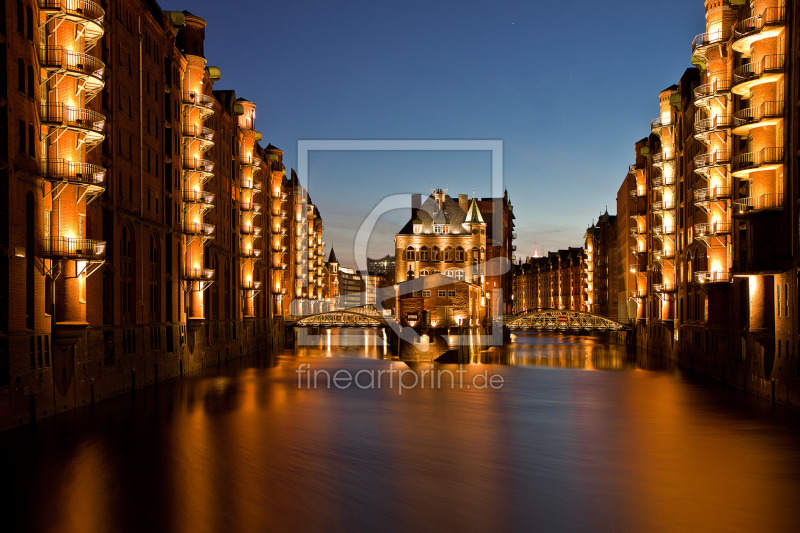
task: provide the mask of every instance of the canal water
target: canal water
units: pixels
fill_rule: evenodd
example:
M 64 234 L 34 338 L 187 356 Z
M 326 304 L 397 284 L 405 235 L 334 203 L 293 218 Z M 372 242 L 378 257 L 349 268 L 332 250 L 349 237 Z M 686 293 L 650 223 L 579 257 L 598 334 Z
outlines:
M 409 366 L 390 358 L 379 330 L 331 330 L 277 356 L 256 355 L 44 421 L 0 434 L 3 468 L 2 531 L 83 532 L 128 531 L 332 531 L 336 530 L 429 531 L 577 530 L 600 531 L 796 531 L 800 493 L 800 429 L 797 416 L 744 393 L 650 362 L 645 370 L 625 347 L 604 338 L 518 334 L 509 345 L 473 354 L 473 364 L 464 367 L 422 364 Z

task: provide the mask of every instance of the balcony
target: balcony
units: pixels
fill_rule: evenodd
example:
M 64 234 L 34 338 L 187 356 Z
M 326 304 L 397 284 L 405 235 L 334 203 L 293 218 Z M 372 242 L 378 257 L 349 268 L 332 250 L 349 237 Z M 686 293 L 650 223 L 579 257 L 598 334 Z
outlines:
M 694 226 L 694 236 L 697 238 L 701 238 L 712 237 L 731 234 L 732 230 L 732 224 L 728 222 L 714 222 L 712 223 L 696 223 Z
M 695 171 L 706 176 L 711 169 L 721 167 L 731 163 L 731 152 L 727 150 L 717 150 L 710 153 L 705 153 L 696 155 L 693 160 L 694 162 Z
M 103 141 L 106 117 L 104 115 L 92 110 L 67 106 L 61 103 L 54 104 L 41 104 L 40 109 L 40 119 L 42 123 L 52 128 L 60 128 L 82 134 L 84 143 L 89 146 L 94 146 Z
M 258 213 L 261 211 L 261 204 L 256 203 L 251 201 L 252 202 L 245 202 L 241 203 L 241 210 L 244 211 Z
M 206 281 L 213 280 L 215 273 L 214 269 L 198 268 L 186 268 L 184 271 L 184 279 L 188 281 Z
M 38 0 L 39 9 L 49 17 L 69 21 L 81 26 L 85 39 L 90 42 L 94 42 L 104 34 L 103 21 L 105 14 L 104 10 L 96 3 L 88 0 Z
M 44 237 L 42 254 L 44 258 L 80 260 L 96 262 L 102 262 L 105 255 L 106 242 L 102 241 L 56 236 L 58 237 Z
M 214 132 L 215 131 L 210 128 L 193 124 L 181 123 L 181 133 L 184 138 L 193 141 L 198 141 L 201 145 L 201 149 L 206 150 L 212 146 L 213 146 Z
M 731 198 L 731 188 L 726 186 L 719 186 L 717 187 L 698 189 L 694 190 L 694 201 L 695 205 L 701 206 L 716 202 L 727 200 Z
M 256 168 L 260 168 L 262 161 L 258 156 L 252 155 L 247 157 L 243 157 L 241 160 L 241 165 L 247 167 Z
M 261 255 L 261 250 L 259 249 L 252 248 L 250 249 L 246 249 L 241 251 L 240 255 L 245 258 L 259 258 Z
M 42 178 L 51 182 L 59 182 L 88 187 L 91 192 L 98 193 L 103 191 L 106 174 L 106 169 L 100 166 L 79 162 L 74 162 L 63 159 L 44 159 L 40 161 L 40 170 Z
M 773 37 L 779 34 L 785 25 L 785 7 L 766 8 L 761 14 L 741 21 L 734 26 L 734 40 L 731 47 L 745 57 L 751 56 L 751 48 L 753 43 L 759 40 Z
M 665 282 L 666 283 L 653 284 L 653 288 L 656 293 L 673 293 L 676 291 L 676 287 L 675 283 Z
M 638 246 L 631 246 L 631 253 L 634 254 L 641 254 L 646 253 L 646 248 L 642 248 L 641 250 Z
M 252 226 L 242 225 L 240 228 L 240 233 L 244 235 L 248 235 L 259 236 L 261 232 L 261 227 L 256 226 Z
M 706 142 L 711 134 L 720 133 L 727 133 L 732 124 L 732 119 L 730 114 L 721 114 L 708 118 L 695 120 L 695 132 L 694 137 L 699 140 Z
M 675 226 L 665 226 L 656 226 L 652 229 L 655 235 L 660 238 L 666 235 L 675 234 Z
M 744 217 L 750 214 L 772 211 L 779 211 L 783 210 L 783 193 L 767 193 L 759 196 L 743 198 L 733 202 L 734 211 L 732 216 L 736 217 Z
M 756 127 L 776 125 L 783 118 L 784 110 L 784 101 L 765 101 L 761 105 L 740 110 L 733 114 L 734 128 L 732 133 L 742 136 L 747 136 L 750 130 Z
M 255 122 L 253 117 L 245 116 L 239 116 L 238 122 L 240 129 L 249 131 L 253 131 L 255 128 Z
M 182 167 L 185 172 L 194 172 L 202 174 L 205 178 L 209 178 L 213 176 L 214 164 L 211 160 L 196 158 L 182 158 Z
M 211 224 L 195 222 L 184 222 L 184 233 L 188 235 L 194 235 L 212 238 L 214 233 L 215 227 Z
M 665 151 L 653 154 L 652 161 L 653 166 L 660 168 L 664 168 L 663 167 L 666 163 L 670 163 L 674 162 L 675 155 L 673 151 Z
M 242 287 L 241 285 L 242 290 L 258 290 L 260 289 L 262 284 L 261 281 L 248 281 L 246 280 L 242 282 Z
M 782 54 L 765 55 L 761 60 L 752 62 L 741 66 L 734 70 L 734 84 L 732 88 L 732 93 L 742 96 L 745 100 L 750 98 L 753 87 L 765 83 L 777 82 L 783 75 L 785 56 Z
M 695 274 L 695 278 L 700 284 L 719 283 L 729 283 L 732 279 L 731 273 L 727 271 L 697 271 Z
M 630 234 L 635 237 L 637 236 L 645 233 L 645 231 L 637 226 L 635 226 L 630 228 Z
M 40 47 L 39 51 L 40 67 L 52 73 L 64 74 L 79 80 L 87 94 L 85 100 L 87 102 L 103 88 L 104 84 L 103 76 L 105 68 L 103 62 L 95 57 L 87 54 L 69 51 L 61 47 Z
M 660 117 L 651 121 L 651 132 L 656 135 L 661 136 L 664 129 L 670 128 L 674 125 L 674 121 L 672 117 L 664 118 Z
M 666 186 L 674 186 L 675 182 L 675 176 L 662 176 L 654 176 L 651 181 L 651 187 L 656 190 L 661 189 Z
M 724 31 L 719 29 L 714 31 L 700 34 L 695 37 L 692 43 L 692 63 L 696 65 L 697 63 L 705 64 L 708 51 L 714 46 L 725 42 L 729 40 L 731 35 L 729 31 Z
M 658 262 L 662 262 L 665 260 L 671 260 L 675 258 L 675 250 L 671 248 L 666 250 L 662 249 L 663 250 L 654 250 L 653 255 L 654 260 Z
M 716 80 L 696 87 L 694 91 L 695 101 L 695 106 L 709 108 L 710 101 L 721 98 L 728 98 L 731 91 L 732 84 L 730 79 L 718 78 Z
M 250 178 L 246 178 L 241 180 L 241 188 L 247 190 L 260 193 L 262 189 L 262 185 L 260 181 L 254 180 Z
M 652 207 L 652 211 L 655 213 L 662 213 L 662 212 L 675 209 L 675 205 L 674 201 L 666 202 L 661 200 L 653 202 Z
M 181 92 L 181 103 L 186 106 L 197 109 L 200 111 L 201 116 L 205 117 L 213 114 L 214 100 L 212 96 L 202 94 L 194 92 Z
M 630 298 L 635 299 L 642 299 L 646 298 L 647 294 L 647 290 L 632 290 L 630 294 Z
M 784 158 L 784 151 L 783 147 L 768 147 L 756 152 L 750 152 L 741 154 L 735 157 L 733 161 L 732 176 L 743 178 L 748 178 L 750 173 L 757 171 L 768 170 L 774 170 L 783 164 Z
M 213 208 L 214 204 L 215 194 L 203 191 L 191 189 L 183 190 L 183 201 L 186 203 L 199 205 L 203 211 Z

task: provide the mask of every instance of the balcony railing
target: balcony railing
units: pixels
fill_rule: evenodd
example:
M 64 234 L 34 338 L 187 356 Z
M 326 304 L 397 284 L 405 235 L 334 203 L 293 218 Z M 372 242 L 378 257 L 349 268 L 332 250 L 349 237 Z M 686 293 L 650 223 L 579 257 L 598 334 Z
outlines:
M 40 105 L 40 118 L 41 122 L 51 126 L 57 126 L 77 130 L 85 134 L 90 138 L 86 140 L 94 139 L 97 143 L 103 139 L 105 126 L 106 117 L 100 113 L 92 110 L 67 106 L 62 103 L 56 103 L 52 104 L 44 104 Z
M 674 125 L 674 121 L 672 117 L 664 118 L 660 117 L 651 121 L 651 132 L 655 134 L 659 135 L 662 129 L 669 127 Z
M 782 164 L 784 160 L 784 147 L 768 147 L 756 152 L 751 152 L 740 154 L 733 159 L 733 172 L 753 170 L 769 165 L 775 165 Z
M 734 26 L 734 40 L 738 41 L 750 36 L 760 33 L 765 27 L 772 26 L 779 26 L 785 23 L 785 7 L 771 7 L 764 10 L 761 14 L 742 20 Z M 738 43 L 734 42 L 734 49 L 740 50 L 741 46 L 736 47 Z
M 181 132 L 183 136 L 199 140 L 205 143 L 209 143 L 213 144 L 214 134 L 214 130 L 210 128 L 193 124 L 181 123 Z
M 782 54 L 765 55 L 761 60 L 742 65 L 734 70 L 734 84 L 732 91 L 737 94 L 745 96 L 749 95 L 750 87 L 756 83 L 750 83 L 758 80 L 768 74 L 775 74 L 783 71 L 786 57 Z
M 189 105 L 209 110 L 213 110 L 214 102 L 214 98 L 210 96 L 194 92 L 183 92 L 181 95 L 181 100 L 182 104 Z
M 646 298 L 647 294 L 647 290 L 634 290 L 630 292 L 630 297 L 634 299 L 642 299 Z
M 58 236 L 44 238 L 43 245 L 43 256 L 50 258 L 59 258 L 92 261 L 102 260 L 105 254 L 106 242 L 88 239 L 73 238 Z
M 694 200 L 696 204 L 702 204 L 730 199 L 731 195 L 731 188 L 726 186 L 720 186 L 711 188 L 697 189 L 694 192 Z
M 646 253 L 646 249 L 639 249 L 639 247 L 637 246 L 631 246 L 631 252 L 634 254 Z
M 654 176 L 651 181 L 651 186 L 655 189 L 663 188 L 665 186 L 673 186 L 675 183 L 675 176 L 665 176 L 661 175 L 659 176 Z
M 654 259 L 660 262 L 664 260 L 669 260 L 674 259 L 675 255 L 675 249 L 662 250 L 657 250 L 653 252 Z
M 213 173 L 214 169 L 214 162 L 206 159 L 192 158 L 182 158 L 182 166 L 184 170 L 207 173 Z
M 637 227 L 639 226 L 635 226 L 630 228 L 630 232 L 631 236 L 637 236 L 644 233 L 644 231 Z
M 734 126 L 738 127 L 757 124 L 763 120 L 773 118 L 779 118 L 783 116 L 784 110 L 784 101 L 767 101 L 758 106 L 739 110 L 733 114 Z
M 726 271 L 696 271 L 695 276 L 696 280 L 700 283 L 726 283 L 731 281 L 732 279 L 730 272 Z
M 255 226 L 250 226 L 242 225 L 240 228 L 240 233 L 244 234 L 245 235 L 252 235 L 256 236 L 260 235 L 261 231 L 261 227 Z
M 262 190 L 262 186 L 261 182 L 256 180 L 250 179 L 242 179 L 241 183 L 241 187 L 244 189 L 252 190 L 260 192 Z
M 246 211 L 260 212 L 261 208 L 261 204 L 260 204 L 253 202 L 243 202 L 241 205 L 241 210 Z
M 244 280 L 241 287 L 244 290 L 257 290 L 261 288 L 262 282 L 260 281 L 250 281 Z
M 783 193 L 767 193 L 759 196 L 743 198 L 733 202 L 733 206 L 736 214 L 744 214 L 768 210 L 779 210 L 783 209 Z
M 66 50 L 62 47 L 40 47 L 39 55 L 40 57 L 40 66 L 47 70 L 63 70 L 71 74 L 74 74 L 94 80 L 96 84 L 103 85 L 104 63 L 99 59 L 93 56 L 83 53 L 74 52 Z
M 213 269 L 201 268 L 186 268 L 184 271 L 184 279 L 192 281 L 203 281 L 210 280 L 214 278 L 215 272 Z
M 247 258 L 257 258 L 261 256 L 261 249 L 252 248 L 250 249 L 246 249 L 241 251 L 241 256 Z
M 212 206 L 214 201 L 215 195 L 212 193 L 204 191 L 200 191 L 192 189 L 188 189 L 183 191 L 183 201 L 189 203 L 203 204 L 205 205 Z
M 184 233 L 192 235 L 196 235 L 211 236 L 214 234 L 215 226 L 211 224 L 194 222 L 185 222 L 184 227 Z
M 663 165 L 664 163 L 673 161 L 675 157 L 675 153 L 672 151 L 665 151 L 659 152 L 654 154 L 652 160 L 653 165 L 658 166 Z
M 728 129 L 731 127 L 732 119 L 730 114 L 721 114 L 708 118 L 695 120 L 695 137 L 702 136 L 706 134 Z
M 692 51 L 693 55 L 703 55 L 708 48 L 716 44 L 724 42 L 730 39 L 730 32 L 721 30 L 715 30 L 717 31 L 703 33 L 696 36 L 693 41 L 692 46 Z
M 711 223 L 696 223 L 694 226 L 694 233 L 696 237 L 701 238 L 707 236 L 725 235 L 732 233 L 732 224 L 728 222 L 713 222 Z
M 260 157 L 253 155 L 248 157 L 243 157 L 241 160 L 241 164 L 246 166 L 257 167 L 261 167 L 262 161 Z
M 732 84 L 730 79 L 718 78 L 712 82 L 701 85 L 695 88 L 694 92 L 696 105 L 700 105 L 706 102 L 710 99 L 726 96 L 730 93 Z
M 74 162 L 62 159 L 44 159 L 40 161 L 40 169 L 43 179 L 50 181 L 66 182 L 78 185 L 93 186 L 103 188 L 106 175 L 106 169 L 100 166 L 81 162 Z
M 652 211 L 657 213 L 662 212 L 666 210 L 673 210 L 675 207 L 674 199 L 673 201 L 666 202 L 662 200 L 653 202 L 652 207 Z
M 671 293 L 676 291 L 676 287 L 675 283 L 664 282 L 666 283 L 653 284 L 653 288 L 655 292 L 660 293 Z
M 693 160 L 694 160 L 695 170 L 701 170 L 719 166 L 730 163 L 731 159 L 731 152 L 727 150 L 717 150 L 710 153 L 704 153 L 696 155 Z
M 104 11 L 97 3 L 87 0 L 39 0 L 38 3 L 40 9 L 45 12 L 50 13 L 60 12 L 66 15 L 80 19 L 93 22 L 102 26 L 103 19 L 105 15 Z
M 667 234 L 675 234 L 675 226 L 665 226 L 656 226 L 652 229 L 655 235 L 660 236 Z

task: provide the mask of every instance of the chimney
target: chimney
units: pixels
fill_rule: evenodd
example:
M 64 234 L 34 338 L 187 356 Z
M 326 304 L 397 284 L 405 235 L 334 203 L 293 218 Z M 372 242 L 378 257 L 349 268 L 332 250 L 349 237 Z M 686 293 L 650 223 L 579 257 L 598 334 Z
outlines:
M 467 212 L 469 208 L 469 204 L 468 195 L 466 194 L 459 194 L 458 199 L 459 207 L 460 207 L 462 211 Z

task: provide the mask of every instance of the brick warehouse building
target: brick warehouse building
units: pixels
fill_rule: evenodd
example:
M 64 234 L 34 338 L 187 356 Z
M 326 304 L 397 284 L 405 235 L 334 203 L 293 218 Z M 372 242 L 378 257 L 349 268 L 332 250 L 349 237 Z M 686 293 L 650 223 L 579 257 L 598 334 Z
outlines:
M 280 149 L 259 146 L 261 135 L 255 128 L 255 103 L 236 97 L 235 92 L 213 90 L 221 70 L 205 63 L 203 48 L 205 21 L 187 12 L 163 12 L 154 1 L 17 0 L 3 3 L 0 97 L 2 195 L 0 199 L 0 256 L 0 428 L 80 405 L 267 346 L 270 338 L 280 338 L 280 317 L 288 307 L 285 289 L 309 286 L 307 257 L 317 262 L 322 242 L 320 213 L 305 201 L 302 189 L 286 179 Z M 289 269 L 290 259 L 302 261 L 300 269 Z M 297 203 L 287 201 L 289 195 L 301 196 Z M 312 298 L 322 297 L 315 285 Z
M 798 325 L 798 223 L 800 123 L 797 104 L 800 93 L 800 15 L 797 2 L 712 0 L 705 1 L 706 31 L 692 42 L 692 69 L 687 70 L 678 83 L 659 93 L 659 117 L 651 122 L 651 135 L 635 144 L 636 159 L 618 192 L 618 296 L 627 298 L 627 305 L 619 305 L 620 319 L 635 324 L 639 345 L 727 382 L 796 408 L 800 402 L 800 329 Z
M 450 197 L 446 190 L 435 189 L 423 204 L 420 195 L 414 195 L 411 218 L 395 237 L 395 280 L 397 284 L 425 276 L 441 274 L 460 282 L 475 285 L 480 288 L 481 304 L 477 308 L 458 306 L 437 306 L 441 312 L 452 312 L 453 321 L 459 321 L 465 325 L 476 325 L 487 316 L 497 316 L 504 313 L 506 308 L 511 309 L 511 298 L 507 291 L 511 289 L 511 273 L 487 267 L 486 260 L 497 257 L 505 258 L 510 266 L 512 258 L 513 214 L 508 197 L 494 199 L 470 200 L 466 194 L 459 195 L 457 200 Z M 483 214 L 484 209 L 490 213 L 493 224 L 502 224 L 500 241 L 494 242 L 487 233 L 491 230 Z M 428 323 L 444 322 L 445 317 L 429 316 Z
M 529 258 L 513 267 L 513 315 L 540 309 L 564 309 L 578 311 L 584 310 L 583 301 L 583 282 L 585 278 L 584 253 L 583 248 L 570 248 L 549 253 L 545 256 Z

